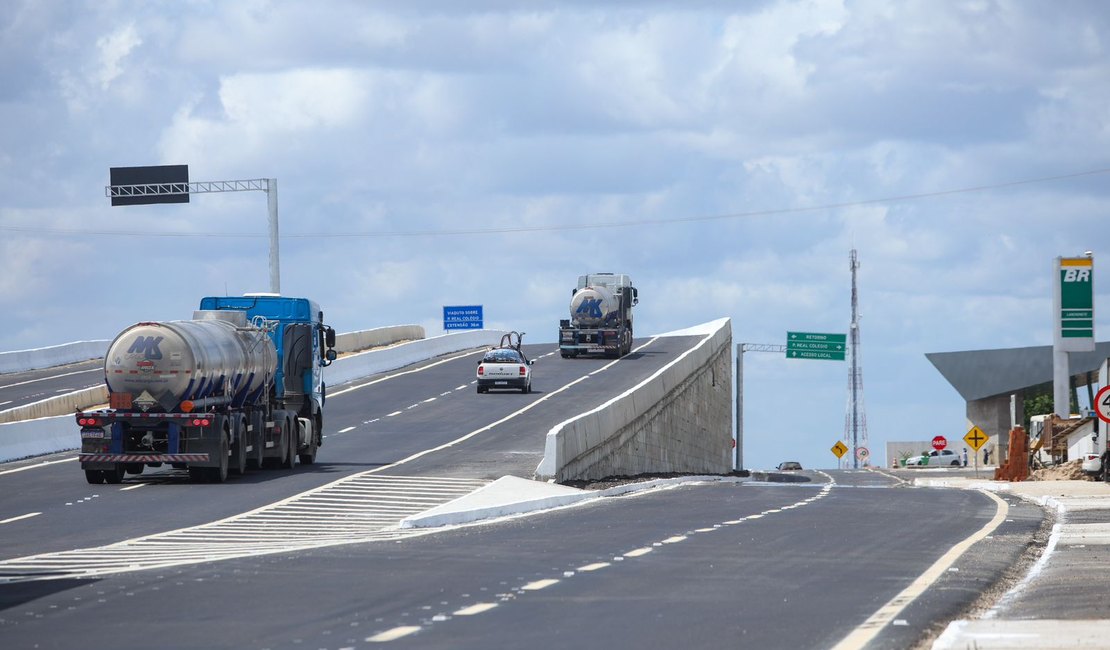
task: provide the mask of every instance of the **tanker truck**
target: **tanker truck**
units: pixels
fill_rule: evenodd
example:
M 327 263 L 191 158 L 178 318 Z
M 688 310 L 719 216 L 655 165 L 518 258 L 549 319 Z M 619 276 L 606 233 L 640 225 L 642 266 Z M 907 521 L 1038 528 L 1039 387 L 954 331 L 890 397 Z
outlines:
M 321 444 L 325 390 L 320 370 L 336 358 L 334 329 L 325 325 L 319 307 L 309 299 L 266 294 L 248 294 L 242 297 L 204 297 L 191 320 L 138 323 L 123 330 L 110 344 L 104 360 L 104 374 L 109 396 L 108 408 L 76 413 L 82 444 L 79 460 L 89 484 L 119 484 L 125 475 L 165 464 L 186 470 L 193 481 L 224 482 L 230 472 L 242 475 L 248 466 L 292 468 L 297 460 L 312 465 Z
M 560 321 L 559 343 L 561 356 L 567 358 L 585 354 L 598 354 L 618 358 L 631 351 L 633 338 L 633 322 L 632 307 L 638 303 L 638 291 L 627 274 L 595 273 L 579 276 L 577 286 L 573 289 L 569 308 L 571 317 Z

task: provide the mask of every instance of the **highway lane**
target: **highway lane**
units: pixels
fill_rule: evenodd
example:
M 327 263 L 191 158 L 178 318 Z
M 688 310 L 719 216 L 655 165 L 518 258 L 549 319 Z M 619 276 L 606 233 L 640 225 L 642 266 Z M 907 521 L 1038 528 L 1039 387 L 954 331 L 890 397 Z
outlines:
M 117 575 L 101 581 L 50 581 L 9 586 L 0 592 L 10 606 L 0 612 L 0 633 L 8 647 L 161 647 L 312 648 L 609 647 L 666 648 L 829 648 L 848 635 L 927 570 L 951 548 L 997 517 L 1000 506 L 984 494 L 954 490 L 909 488 L 883 476 L 829 472 L 836 484 L 813 472 L 811 482 L 786 484 L 724 483 L 694 485 L 596 501 L 588 505 L 438 532 L 420 537 Z M 869 648 L 908 648 L 972 603 L 985 587 L 997 580 L 1041 520 L 1039 509 L 1011 503 L 1003 524 L 942 573 L 940 580 L 887 623 Z M 899 526 L 906 514 L 935 510 L 954 514 L 951 525 Z
M 653 342 L 637 340 L 644 349 L 617 362 L 603 359 L 561 359 L 550 345 L 525 346 L 529 356 L 537 357 L 533 394 L 505 393 L 477 394 L 472 381 L 481 351 L 451 355 L 342 386 L 330 387 L 323 425 L 327 437 L 314 466 L 299 466 L 294 471 L 260 470 L 218 485 L 190 484 L 184 472 L 162 468 L 126 478 L 121 486 L 87 485 L 75 460 L 19 471 L 12 471 L 41 461 L 0 464 L 0 511 L 1 559 L 101 545 L 225 518 L 279 501 L 357 473 L 380 469 L 478 432 L 468 440 L 409 461 L 389 473 L 494 479 L 509 473 L 529 478 L 540 460 L 547 430 L 573 413 L 595 407 L 618 392 L 630 388 L 696 342 L 698 337 L 667 337 Z
M 91 360 L 79 363 L 45 369 L 14 373 L 0 374 L 0 410 L 8 410 L 60 395 L 104 384 L 103 360 Z

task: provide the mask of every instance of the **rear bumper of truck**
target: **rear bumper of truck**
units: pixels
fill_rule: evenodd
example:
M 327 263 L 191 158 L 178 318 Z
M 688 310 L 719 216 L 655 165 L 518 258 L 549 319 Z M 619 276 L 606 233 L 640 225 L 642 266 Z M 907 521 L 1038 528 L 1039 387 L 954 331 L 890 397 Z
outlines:
M 100 469 L 111 469 L 118 463 L 208 463 L 210 455 L 206 453 L 151 454 L 119 454 L 97 453 L 79 453 L 78 459 L 83 469 L 95 470 Z

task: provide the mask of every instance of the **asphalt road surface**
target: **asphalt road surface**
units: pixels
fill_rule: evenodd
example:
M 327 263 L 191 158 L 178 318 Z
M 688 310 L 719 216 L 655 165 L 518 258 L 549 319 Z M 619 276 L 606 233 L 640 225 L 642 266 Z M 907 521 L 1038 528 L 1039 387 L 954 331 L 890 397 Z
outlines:
M 102 385 L 104 381 L 103 368 L 103 360 L 92 360 L 75 364 L 45 369 L 0 375 L 0 410 L 6 410 L 23 406 L 63 394 Z
M 435 532 L 397 530 L 395 521 L 505 474 L 530 477 L 541 456 L 548 428 L 629 388 L 697 341 L 697 337 L 658 339 L 624 360 L 561 359 L 550 347 L 525 346 L 535 364 L 534 393 L 476 394 L 472 381 L 479 354 L 461 354 L 330 390 L 319 463 L 290 471 L 257 471 L 220 485 L 191 485 L 180 471 L 152 470 L 116 486 L 87 486 L 76 463 L 63 455 L 0 467 L 0 638 L 5 648 L 223 648 L 506 647 L 771 648 L 830 648 L 847 638 L 864 638 L 855 647 L 910 648 L 968 609 L 1002 580 L 1042 521 L 1039 509 L 973 492 L 910 487 L 894 476 L 876 472 L 801 472 L 792 483 L 718 481 L 593 500 L 586 505 Z M 858 636 L 870 618 L 876 633 Z M 908 589 L 916 596 L 891 608 Z

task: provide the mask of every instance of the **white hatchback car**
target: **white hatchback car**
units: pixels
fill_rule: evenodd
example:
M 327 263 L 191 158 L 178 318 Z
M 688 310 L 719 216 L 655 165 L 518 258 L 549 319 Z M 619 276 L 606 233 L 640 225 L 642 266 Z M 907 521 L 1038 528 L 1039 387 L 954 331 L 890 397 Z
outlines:
M 477 393 L 484 393 L 492 389 L 518 389 L 523 393 L 531 393 L 531 367 L 534 361 L 526 358 L 522 351 L 513 347 L 501 347 L 488 350 L 479 363 L 477 370 Z
M 958 454 L 951 450 L 946 449 L 944 450 L 934 450 L 928 453 L 910 457 L 906 460 L 905 467 L 918 466 L 962 466 L 962 462 Z

